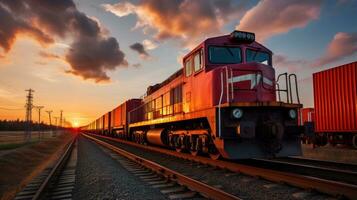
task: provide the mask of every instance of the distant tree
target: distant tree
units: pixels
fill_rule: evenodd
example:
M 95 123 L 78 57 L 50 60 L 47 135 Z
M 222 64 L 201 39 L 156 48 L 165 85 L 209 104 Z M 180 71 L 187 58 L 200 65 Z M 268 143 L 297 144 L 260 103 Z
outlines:
M 19 119 L 15 120 L 9 120 L 3 119 L 5 120 L 0 120 L 0 131 L 22 131 L 26 130 L 26 122 Z M 31 123 L 31 128 L 33 131 L 37 131 L 40 127 L 40 130 L 50 130 L 55 128 L 55 126 L 50 126 L 41 122 L 40 124 L 36 123 Z

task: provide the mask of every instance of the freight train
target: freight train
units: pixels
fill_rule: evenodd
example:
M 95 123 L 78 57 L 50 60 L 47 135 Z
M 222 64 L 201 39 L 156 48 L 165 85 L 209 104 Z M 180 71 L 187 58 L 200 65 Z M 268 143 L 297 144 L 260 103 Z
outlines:
M 357 62 L 353 62 L 319 72 L 313 74 L 314 102 L 314 109 L 303 109 L 301 118 L 305 126 L 305 132 L 303 136 L 303 140 L 316 146 L 323 146 L 329 143 L 333 146 L 341 144 L 352 146 L 357 149 Z
M 230 34 L 206 39 L 183 58 L 183 66 L 177 71 L 161 83 L 148 87 L 145 96 L 141 99 L 130 99 L 86 126 L 82 127 L 82 131 L 116 137 L 139 143 L 160 146 L 182 152 L 189 152 L 193 155 L 203 154 L 208 155 L 213 159 L 221 157 L 228 159 L 240 159 L 256 157 L 264 157 L 301 155 L 301 145 L 299 136 L 301 131 L 298 126 L 297 115 L 298 109 L 302 107 L 299 100 L 296 75 L 284 73 L 276 77 L 272 61 L 272 51 L 255 41 L 255 33 L 234 31 Z

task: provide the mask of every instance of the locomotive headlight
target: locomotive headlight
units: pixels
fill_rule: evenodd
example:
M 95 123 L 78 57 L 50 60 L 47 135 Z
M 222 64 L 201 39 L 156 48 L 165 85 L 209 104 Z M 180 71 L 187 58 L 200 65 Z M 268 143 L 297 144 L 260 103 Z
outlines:
M 232 114 L 234 118 L 238 119 L 242 118 L 243 114 L 243 110 L 238 108 L 236 108 L 232 110 Z
M 290 118 L 292 119 L 296 119 L 297 115 L 296 110 L 292 109 L 291 110 L 290 109 L 288 113 Z

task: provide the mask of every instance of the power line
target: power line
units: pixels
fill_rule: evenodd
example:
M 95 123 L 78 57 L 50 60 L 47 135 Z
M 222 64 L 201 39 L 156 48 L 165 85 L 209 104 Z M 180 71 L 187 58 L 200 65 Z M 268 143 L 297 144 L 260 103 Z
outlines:
M 12 108 L 0 107 L 0 109 L 5 110 L 24 110 L 24 108 Z

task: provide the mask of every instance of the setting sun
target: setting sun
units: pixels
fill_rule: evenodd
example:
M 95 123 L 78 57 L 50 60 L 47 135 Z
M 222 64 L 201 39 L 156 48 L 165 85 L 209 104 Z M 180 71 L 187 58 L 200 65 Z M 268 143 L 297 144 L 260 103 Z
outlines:
M 78 121 L 74 121 L 73 124 L 74 127 L 78 127 L 79 126 L 79 122 Z

